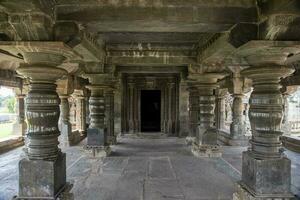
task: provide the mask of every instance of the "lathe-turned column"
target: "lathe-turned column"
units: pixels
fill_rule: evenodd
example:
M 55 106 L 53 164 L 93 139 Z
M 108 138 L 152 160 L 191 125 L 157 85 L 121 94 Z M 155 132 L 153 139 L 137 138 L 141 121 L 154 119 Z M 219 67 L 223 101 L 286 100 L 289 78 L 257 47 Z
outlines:
M 217 144 L 217 133 L 216 129 L 214 125 L 215 115 L 215 110 L 214 112 L 216 100 L 215 101 L 214 89 L 218 86 L 212 82 L 207 84 L 203 84 L 199 85 L 199 119 L 198 134 L 194 143 L 192 149 L 193 154 L 198 157 L 217 157 L 221 156 L 221 152 Z
M 106 87 L 102 85 L 96 85 L 91 84 L 93 85 L 88 85 L 87 88 L 91 91 L 91 95 L 89 99 L 90 122 L 90 124 L 87 133 L 87 148 L 92 149 L 94 157 L 95 156 L 106 156 L 110 154 L 110 150 L 107 132 L 106 124 L 105 123 L 106 119 L 106 115 L 105 108 L 106 110 L 105 102 L 104 89 L 105 91 Z
M 69 95 L 60 95 L 61 104 L 60 105 L 60 113 L 61 111 L 60 120 L 60 129 L 61 133 L 60 140 L 60 144 L 63 146 L 69 146 L 72 142 L 72 129 L 70 121 L 70 107 L 68 97 L 69 99 Z
M 217 157 L 221 156 L 221 152 L 217 143 L 218 140 L 217 135 L 217 131 L 215 125 L 215 116 L 216 96 L 216 92 L 215 90 L 218 86 L 217 81 L 222 78 L 227 74 L 219 73 L 206 73 L 204 74 L 192 74 L 188 77 L 193 80 L 197 80 L 197 86 L 199 94 L 199 114 L 198 129 L 198 133 L 192 147 L 192 152 L 195 156 L 200 157 Z
M 110 144 L 116 144 L 117 142 L 116 137 L 114 131 L 114 89 L 110 88 L 109 88 L 105 90 L 105 94 L 106 116 L 106 122 L 107 130 L 108 140 Z
M 198 129 L 199 113 L 199 91 L 197 87 L 193 86 L 192 86 L 188 88 L 189 94 L 189 102 L 188 106 L 189 110 L 189 134 L 187 138 L 186 139 L 187 144 L 190 145 L 194 142 L 196 137 L 198 133 Z
M 280 90 L 281 86 L 279 82 L 281 78 L 285 77 L 292 73 L 294 70 L 288 67 L 274 65 L 276 66 L 258 67 L 251 67 L 243 71 L 242 73 L 253 80 L 253 91 L 250 98 L 250 106 L 249 115 L 252 131 L 252 138 L 250 141 L 251 146 L 248 151 L 243 152 L 242 165 L 242 180 L 238 188 L 238 190 L 234 195 L 234 199 L 247 200 L 261 200 L 274 199 L 285 200 L 290 199 L 291 195 L 290 191 L 291 181 L 291 162 L 283 153 L 282 145 L 279 137 L 282 135 L 281 126 L 283 115 L 284 100 Z
M 66 58 L 60 54 L 56 54 L 41 52 L 24 53 L 25 60 L 27 64 L 22 65 L 16 70 L 19 74 L 30 79 L 29 91 L 26 100 L 26 113 L 28 125 L 26 135 L 28 140 L 25 150 L 26 156 L 19 161 L 19 194 L 18 198 L 23 199 L 55 199 L 64 187 L 66 183 L 66 156 L 58 147 L 58 137 L 60 134 L 58 127 L 58 123 L 60 112 L 59 106 L 60 100 L 56 90 L 56 80 L 66 74 L 66 70 L 56 67 Z

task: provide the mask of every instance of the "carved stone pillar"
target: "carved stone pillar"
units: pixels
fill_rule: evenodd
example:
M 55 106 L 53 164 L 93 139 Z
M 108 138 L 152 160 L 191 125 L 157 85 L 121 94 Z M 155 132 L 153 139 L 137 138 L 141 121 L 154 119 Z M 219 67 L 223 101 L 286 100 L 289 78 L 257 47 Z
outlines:
M 171 82 L 167 84 L 167 88 L 168 102 L 167 104 L 168 108 L 168 114 L 167 129 L 167 133 L 168 135 L 172 135 L 175 131 L 175 125 L 174 127 L 175 121 L 174 123 L 175 118 L 173 117 L 175 117 L 174 113 L 175 113 L 173 108 L 174 108 L 173 104 L 175 99 L 174 97 L 175 93 L 175 83 Z
M 117 142 L 116 137 L 114 131 L 114 90 L 111 88 L 105 90 L 105 103 L 106 109 L 105 107 L 106 113 L 106 122 L 107 130 L 108 140 L 110 144 L 116 144 Z
M 189 105 L 188 103 L 189 109 L 189 134 L 187 138 L 186 139 L 187 144 L 190 145 L 194 142 L 196 137 L 198 133 L 198 129 L 199 113 L 199 91 L 197 87 L 196 86 L 192 86 L 188 88 L 189 94 Z
M 27 134 L 28 142 L 25 150 L 26 156 L 19 161 L 19 199 L 29 199 L 33 198 L 38 199 L 55 199 L 64 187 L 66 183 L 66 156 L 58 147 L 58 137 L 60 134 L 58 127 L 58 121 L 60 112 L 59 108 L 60 100 L 56 91 L 56 80 L 66 74 L 66 70 L 56 67 L 66 58 L 62 55 L 43 52 L 25 52 L 24 56 L 26 63 L 17 69 L 18 73 L 30 79 L 30 87 L 26 101 L 26 114 L 28 123 Z
M 108 114 L 106 111 L 106 100 L 105 91 L 111 89 L 111 85 L 113 84 L 111 75 L 102 73 L 96 73 L 92 74 L 84 74 L 84 77 L 88 78 L 91 84 L 87 86 L 91 93 L 89 100 L 90 124 L 87 133 L 87 148 L 92 150 L 94 156 L 102 157 L 107 156 L 111 153 L 109 140 L 107 128 L 107 121 Z
M 135 125 L 134 112 L 135 114 L 134 110 L 135 104 L 134 105 L 135 89 L 135 83 L 128 83 L 128 96 L 129 100 L 128 105 L 129 114 L 128 119 L 128 128 L 129 133 L 134 133 L 135 131 Z
M 61 116 L 60 114 L 60 129 L 61 133 L 60 140 L 60 144 L 63 146 L 69 146 L 72 142 L 72 129 L 70 121 L 70 110 L 69 99 L 68 101 L 69 96 L 67 95 L 61 95 L 60 98 L 61 102 L 60 107 Z
M 89 109 L 89 97 L 85 97 L 85 101 L 86 109 L 85 107 L 86 115 L 86 124 L 89 125 L 90 123 L 90 119 L 89 114 L 90 116 Z
M 225 117 L 225 98 L 222 94 L 221 96 L 217 96 L 216 105 L 217 103 L 217 110 L 216 114 L 217 112 L 216 121 L 216 127 L 218 130 L 222 130 L 224 129 Z
M 76 128 L 81 134 L 82 135 L 86 134 L 86 112 L 85 97 L 82 95 L 77 95 L 76 97 L 75 95 L 76 103 Z
M 250 141 L 251 146 L 248 151 L 243 152 L 242 171 L 242 181 L 238 187 L 238 191 L 234 195 L 234 199 L 250 200 L 281 199 L 290 199 L 291 195 L 290 191 L 291 181 L 291 161 L 283 154 L 281 141 L 279 137 L 282 135 L 281 126 L 283 115 L 284 100 L 280 91 L 281 86 L 279 82 L 281 78 L 285 77 L 292 73 L 293 69 L 287 67 L 274 65 L 276 66 L 255 67 L 251 67 L 243 71 L 243 74 L 253 80 L 253 85 L 254 89 L 250 98 L 250 106 L 249 115 L 252 131 L 252 138 Z
M 16 102 L 17 120 L 15 124 L 13 126 L 13 133 L 16 135 L 22 135 L 20 136 L 25 137 L 26 128 L 25 115 L 25 106 L 24 101 L 25 95 L 23 94 L 20 94 L 16 95 L 17 102 Z
M 198 128 L 199 128 L 197 136 L 192 148 L 192 152 L 195 156 L 200 157 L 217 157 L 221 156 L 221 152 L 218 146 L 217 141 L 218 140 L 217 135 L 217 131 L 215 127 L 215 109 L 216 99 L 215 90 L 217 87 L 217 81 L 225 76 L 225 74 L 217 73 L 208 73 L 206 74 L 202 74 L 197 76 L 199 82 L 198 86 L 199 90 L 199 122 Z
M 230 133 L 232 138 L 234 139 L 238 139 L 244 137 L 245 133 L 245 125 L 243 115 L 244 110 L 243 97 L 245 95 L 241 94 L 233 94 L 233 98 L 232 113 L 232 122 L 230 126 Z

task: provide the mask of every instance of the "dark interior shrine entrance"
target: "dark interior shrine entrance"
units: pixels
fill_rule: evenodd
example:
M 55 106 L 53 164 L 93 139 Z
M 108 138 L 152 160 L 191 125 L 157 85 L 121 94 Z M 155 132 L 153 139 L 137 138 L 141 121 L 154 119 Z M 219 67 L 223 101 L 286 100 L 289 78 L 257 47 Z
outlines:
M 141 131 L 144 132 L 157 132 L 161 131 L 161 91 L 159 90 L 141 90 Z

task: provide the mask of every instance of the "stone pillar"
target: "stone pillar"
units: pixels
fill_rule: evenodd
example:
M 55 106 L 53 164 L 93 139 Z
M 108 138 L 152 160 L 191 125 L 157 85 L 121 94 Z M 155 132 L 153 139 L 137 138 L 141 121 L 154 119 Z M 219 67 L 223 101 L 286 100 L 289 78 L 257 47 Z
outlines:
M 250 141 L 251 146 L 247 151 L 243 152 L 242 161 L 242 181 L 238 186 L 238 190 L 234 195 L 234 199 L 249 200 L 260 200 L 275 199 L 286 200 L 292 197 L 290 192 L 291 180 L 291 162 L 283 153 L 280 137 L 282 135 L 281 126 L 283 115 L 284 100 L 280 91 L 280 79 L 287 76 L 293 72 L 293 69 L 282 66 L 269 66 L 262 67 L 251 67 L 243 71 L 242 73 L 252 79 L 254 89 L 250 98 L 250 106 L 249 115 L 252 131 L 252 138 Z
M 85 107 L 86 115 L 86 124 L 89 125 L 90 123 L 90 119 L 89 114 L 90 116 L 89 109 L 89 97 L 85 97 L 85 101 L 86 109 Z
M 116 137 L 114 131 L 114 90 L 112 89 L 106 89 L 105 92 L 105 102 L 106 118 L 106 122 L 107 130 L 108 140 L 111 145 L 112 143 L 112 145 L 117 143 Z
M 189 94 L 189 134 L 187 138 L 186 139 L 187 144 L 190 145 L 194 142 L 196 137 L 198 134 L 198 130 L 199 112 L 199 91 L 197 87 L 196 86 L 192 86 L 188 88 Z
M 168 102 L 167 104 L 168 108 L 168 114 L 167 129 L 167 133 L 168 135 L 172 135 L 173 134 L 175 130 L 174 129 L 174 116 L 173 103 L 174 97 L 175 83 L 171 82 L 167 84 L 167 88 Z
M 134 102 L 135 84 L 136 83 L 128 83 L 128 95 L 129 99 L 128 106 L 129 113 L 128 120 L 128 128 L 129 133 L 134 133 L 135 131 L 135 127 L 134 110 L 134 106 L 135 106 Z
M 15 95 L 17 100 L 16 105 L 17 119 L 14 125 L 13 126 L 13 134 L 15 135 L 19 135 L 23 137 L 25 137 L 26 128 L 25 115 L 25 107 L 24 100 L 25 96 L 24 94 Z
M 196 78 L 197 78 L 198 82 L 199 94 L 199 114 L 198 129 L 198 133 L 195 141 L 192 147 L 192 153 L 197 157 L 221 157 L 221 152 L 217 143 L 218 142 L 217 131 L 215 125 L 215 113 L 216 99 L 215 90 L 218 86 L 217 81 L 225 76 L 225 74 L 219 73 L 208 73 L 204 74 L 197 74 Z
M 86 112 L 85 97 L 81 95 L 78 95 L 74 98 L 76 98 L 76 128 L 80 133 L 82 135 L 86 134 Z
M 61 111 L 60 120 L 60 129 L 61 133 L 60 140 L 60 144 L 63 146 L 70 146 L 72 143 L 72 129 L 70 121 L 70 110 L 69 99 L 68 101 L 69 96 L 67 95 L 60 95 L 61 104 L 60 105 L 60 113 Z
M 106 88 L 105 86 L 96 84 L 92 84 L 87 86 L 87 88 L 91 91 L 91 95 L 89 99 L 90 124 L 87 133 L 87 147 L 88 149 L 92 149 L 94 157 L 95 156 L 100 156 L 98 157 L 108 156 L 110 153 L 110 149 L 109 145 L 107 128 L 105 123 L 106 121 L 106 109 L 104 92 Z
M 225 101 L 224 96 L 217 96 L 216 104 L 217 108 L 216 114 L 217 112 L 216 120 L 217 118 L 216 123 L 216 127 L 218 130 L 222 130 L 224 129 L 225 117 Z
M 30 79 L 29 91 L 26 100 L 26 115 L 28 123 L 27 134 L 28 141 L 25 150 L 26 156 L 19 161 L 19 194 L 18 198 L 23 199 L 55 199 L 65 186 L 66 182 L 66 156 L 58 147 L 58 137 L 60 134 L 58 127 L 58 123 L 60 111 L 59 108 L 60 100 L 56 91 L 56 80 L 60 78 L 67 73 L 65 70 L 57 67 L 66 58 L 62 55 L 43 52 L 27 52 L 23 54 L 27 64 L 21 65 L 17 70 L 18 73 L 25 77 Z
M 232 113 L 232 122 L 230 126 L 230 130 L 231 138 L 236 139 L 241 139 L 244 137 L 245 133 L 245 127 L 243 115 L 244 110 L 243 97 L 245 95 L 241 94 L 233 94 L 233 98 Z

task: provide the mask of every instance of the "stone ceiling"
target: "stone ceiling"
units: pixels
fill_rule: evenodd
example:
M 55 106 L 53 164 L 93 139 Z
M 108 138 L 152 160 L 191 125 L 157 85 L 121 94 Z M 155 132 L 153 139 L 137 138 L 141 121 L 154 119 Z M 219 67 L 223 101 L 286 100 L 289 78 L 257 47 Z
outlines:
M 236 53 L 241 46 L 252 40 L 299 40 L 300 10 L 300 0 L 294 0 L 171 0 L 28 0 L 24 1 L 16 0 L 1 0 L 0 5 L 0 40 L 37 41 L 62 41 L 71 47 L 76 53 L 81 54 L 83 62 L 99 62 L 122 66 L 138 65 L 157 66 L 161 65 L 170 66 L 186 66 L 191 65 L 202 66 L 209 71 L 223 71 L 225 64 L 248 64 Z M 17 56 L 19 52 L 7 52 Z M 12 62 L 9 68 L 15 68 Z M 1 57 L 6 59 L 9 54 Z M 5 49 L 0 48 L 5 55 Z

